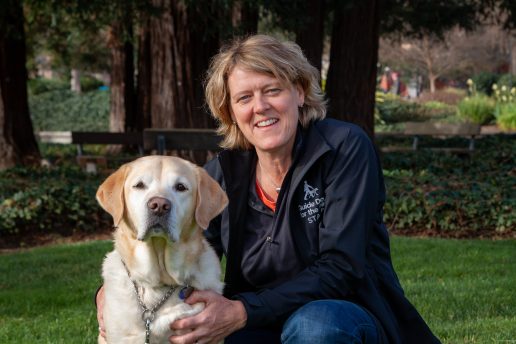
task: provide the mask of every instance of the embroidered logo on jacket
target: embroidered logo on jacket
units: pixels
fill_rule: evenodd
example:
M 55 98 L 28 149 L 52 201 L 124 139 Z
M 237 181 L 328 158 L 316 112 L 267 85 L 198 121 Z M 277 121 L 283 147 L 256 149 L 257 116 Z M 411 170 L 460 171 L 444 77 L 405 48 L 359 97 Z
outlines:
M 318 196 L 318 188 L 315 188 L 309 185 L 305 179 L 304 184 L 304 193 L 305 191 L 304 199 L 305 201 L 309 199 L 307 198 L 313 198 L 317 196 Z
M 299 205 L 298 206 L 301 218 L 305 219 L 309 223 L 315 223 L 320 217 L 323 211 L 325 204 L 325 197 L 319 197 L 319 189 L 312 186 L 308 184 L 305 179 L 303 188 L 304 194 L 304 203 Z

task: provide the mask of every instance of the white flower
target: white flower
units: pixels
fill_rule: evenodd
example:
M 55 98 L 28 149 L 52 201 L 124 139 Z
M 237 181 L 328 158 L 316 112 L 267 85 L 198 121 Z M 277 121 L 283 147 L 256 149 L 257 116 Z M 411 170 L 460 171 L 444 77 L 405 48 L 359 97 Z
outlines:
M 503 92 L 507 91 L 507 88 L 504 84 L 501 88 L 501 89 Z
M 492 87 L 493 90 L 497 90 L 498 86 L 497 88 L 497 84 L 493 84 Z

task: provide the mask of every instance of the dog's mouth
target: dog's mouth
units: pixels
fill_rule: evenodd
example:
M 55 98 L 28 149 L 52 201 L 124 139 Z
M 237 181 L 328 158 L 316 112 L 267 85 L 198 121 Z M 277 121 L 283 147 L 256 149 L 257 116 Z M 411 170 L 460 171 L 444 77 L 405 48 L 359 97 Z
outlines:
M 137 239 L 141 241 L 145 241 L 153 237 L 159 237 L 164 238 L 172 242 L 176 242 L 177 239 L 173 233 L 172 229 L 166 224 L 160 222 L 156 222 L 148 225 L 143 231 L 139 231 Z

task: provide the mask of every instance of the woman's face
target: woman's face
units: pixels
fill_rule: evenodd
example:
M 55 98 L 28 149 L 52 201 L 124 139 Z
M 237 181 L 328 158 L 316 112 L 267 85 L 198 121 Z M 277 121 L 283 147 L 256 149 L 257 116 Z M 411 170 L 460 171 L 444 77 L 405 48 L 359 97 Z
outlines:
M 230 94 L 230 107 L 232 119 L 236 122 L 246 139 L 259 151 L 273 153 L 281 153 L 290 154 L 295 138 L 299 116 L 298 108 L 304 104 L 304 93 L 301 87 L 289 84 L 283 85 L 279 80 L 272 76 L 251 71 L 236 66 L 228 77 L 228 86 Z

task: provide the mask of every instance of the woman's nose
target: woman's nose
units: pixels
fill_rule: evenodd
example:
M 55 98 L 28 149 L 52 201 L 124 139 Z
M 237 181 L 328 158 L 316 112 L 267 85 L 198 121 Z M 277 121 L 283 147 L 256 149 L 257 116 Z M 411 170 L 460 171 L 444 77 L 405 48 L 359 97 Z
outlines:
M 255 100 L 254 109 L 255 113 L 262 113 L 269 109 L 270 107 L 270 105 L 265 97 L 261 95 L 257 95 L 259 96 L 255 96 Z

